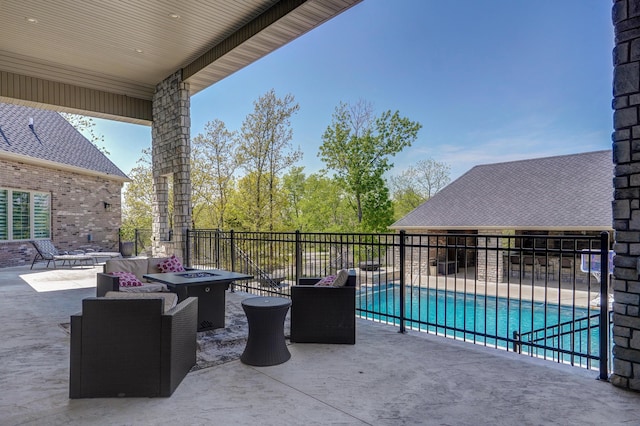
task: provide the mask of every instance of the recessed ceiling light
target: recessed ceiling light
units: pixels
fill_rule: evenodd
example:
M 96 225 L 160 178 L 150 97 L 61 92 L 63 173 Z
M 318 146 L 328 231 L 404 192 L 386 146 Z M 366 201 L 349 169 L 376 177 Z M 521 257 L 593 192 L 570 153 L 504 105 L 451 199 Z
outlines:
M 24 19 L 27 21 L 27 22 L 35 24 L 39 22 L 38 21 L 36 18 L 28 17 Z
M 139 48 L 134 48 L 134 50 L 135 52 L 140 54 L 143 53 L 143 50 Z
M 168 17 L 172 18 L 173 19 L 180 19 L 181 16 L 179 14 L 175 13 L 170 13 L 169 15 L 168 13 Z

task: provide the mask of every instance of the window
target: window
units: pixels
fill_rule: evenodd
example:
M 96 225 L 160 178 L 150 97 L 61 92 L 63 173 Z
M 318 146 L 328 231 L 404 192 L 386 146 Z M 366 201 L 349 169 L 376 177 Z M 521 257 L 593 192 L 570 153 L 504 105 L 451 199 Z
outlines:
M 0 240 L 8 241 L 21 240 L 26 240 L 36 238 L 50 238 L 51 232 L 51 215 L 50 211 L 51 201 L 51 195 L 47 193 L 6 189 L 0 189 Z
M 8 240 L 8 191 L 6 190 L 0 189 L 0 240 Z
M 35 193 L 33 194 L 34 206 L 33 210 L 34 218 L 33 222 L 34 234 L 34 238 L 39 239 L 50 238 L 50 229 L 51 219 L 50 210 L 50 194 Z

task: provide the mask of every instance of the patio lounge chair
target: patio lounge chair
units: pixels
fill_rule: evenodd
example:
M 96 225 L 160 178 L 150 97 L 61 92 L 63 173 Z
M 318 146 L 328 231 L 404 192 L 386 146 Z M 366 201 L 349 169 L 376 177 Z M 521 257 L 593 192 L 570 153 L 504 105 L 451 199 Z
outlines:
M 171 395 L 196 362 L 197 297 L 190 297 L 168 310 L 164 311 L 165 297 L 174 297 L 174 302 L 178 299 L 174 293 L 159 294 L 149 293 L 131 295 L 117 294 L 98 298 L 92 297 L 82 300 L 82 313 L 71 316 L 71 338 L 69 398 L 120 397 L 167 397 Z
M 299 278 L 299 284 L 291 287 L 291 320 L 290 341 L 298 343 L 320 343 L 355 344 L 356 325 L 355 318 L 355 301 L 356 279 L 355 271 L 351 270 L 345 287 L 317 287 L 313 285 L 321 278 Z
M 93 256 L 87 254 L 80 250 L 69 252 L 66 251 L 62 252 L 57 249 L 53 244 L 51 240 L 35 240 L 30 242 L 35 248 L 37 253 L 34 257 L 31 267 L 33 269 L 34 264 L 39 261 L 47 261 L 47 268 L 52 261 L 55 269 L 56 267 L 56 261 L 61 261 L 63 266 L 68 262 L 70 266 L 78 263 L 89 263 L 92 265 L 96 262 Z

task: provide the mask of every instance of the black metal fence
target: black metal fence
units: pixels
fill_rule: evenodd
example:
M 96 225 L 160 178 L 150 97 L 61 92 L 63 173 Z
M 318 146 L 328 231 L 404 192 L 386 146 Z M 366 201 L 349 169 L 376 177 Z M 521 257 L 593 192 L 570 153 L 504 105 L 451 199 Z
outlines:
M 253 280 L 235 283 L 235 287 L 252 293 L 288 296 L 290 286 L 295 285 L 300 277 L 330 275 L 344 268 L 356 269 L 358 286 L 356 305 L 358 314 L 363 318 L 395 325 L 403 332 L 408 328 L 578 366 L 600 370 L 600 378 L 608 378 L 610 341 L 608 278 L 609 241 L 607 233 L 589 236 L 442 234 L 357 234 L 240 232 L 212 230 L 190 230 L 187 234 L 186 263 L 191 267 L 228 269 L 253 275 Z
M 119 229 L 119 251 L 126 256 L 138 256 L 142 255 L 151 256 L 152 248 L 152 229 L 135 229 L 129 232 Z

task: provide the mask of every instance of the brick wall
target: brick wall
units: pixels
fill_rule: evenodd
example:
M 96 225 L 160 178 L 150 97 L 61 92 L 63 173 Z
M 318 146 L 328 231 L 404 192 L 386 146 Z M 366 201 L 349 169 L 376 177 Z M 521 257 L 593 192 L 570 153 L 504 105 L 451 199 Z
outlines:
M 0 160 L 0 187 L 51 193 L 51 226 L 52 240 L 58 249 L 63 250 L 86 248 L 101 249 L 107 251 L 118 251 L 118 233 L 121 223 L 121 197 L 122 183 L 94 176 L 22 163 Z M 0 242 L 0 267 L 17 266 L 31 263 L 36 251 L 29 242 Z M 106 202 L 111 205 L 110 211 L 106 211 L 104 204 Z M 92 241 L 88 241 L 89 233 L 92 237 Z
M 614 122 L 613 145 L 613 155 L 615 164 L 613 218 L 613 226 L 616 231 L 614 248 L 616 255 L 614 262 L 614 278 L 612 284 L 614 292 L 613 337 L 614 341 L 613 356 L 613 373 L 610 379 L 614 385 L 640 391 L 640 282 L 637 263 L 640 259 L 640 90 L 640 0 L 615 0 L 613 4 L 612 17 L 615 28 L 615 48 L 613 54 L 614 70 L 613 93 Z

